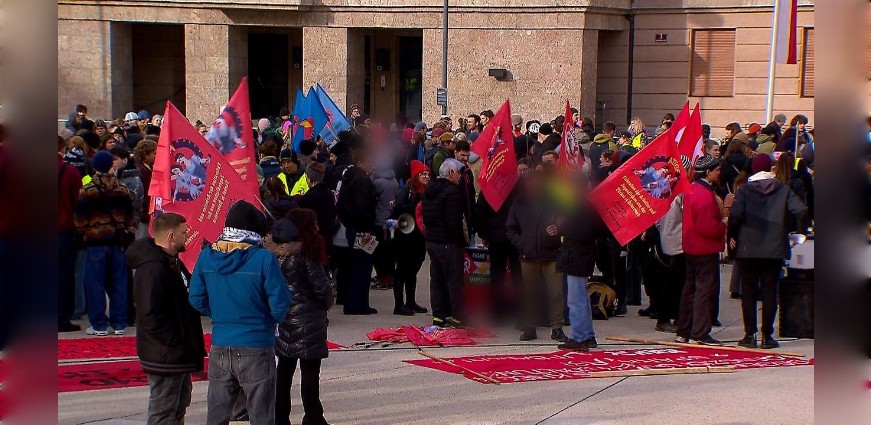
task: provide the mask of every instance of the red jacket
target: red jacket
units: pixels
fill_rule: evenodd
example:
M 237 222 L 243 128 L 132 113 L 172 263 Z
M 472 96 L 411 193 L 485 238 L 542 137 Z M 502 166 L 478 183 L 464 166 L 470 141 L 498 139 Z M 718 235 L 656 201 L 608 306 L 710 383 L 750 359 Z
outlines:
M 79 192 L 82 186 L 81 174 L 76 167 L 64 163 L 59 154 L 58 160 L 58 232 L 61 233 L 75 229 L 74 218 L 74 213 L 79 197 Z
M 706 181 L 695 181 L 684 195 L 682 242 L 684 253 L 692 255 L 706 255 L 719 253 L 723 251 L 725 247 L 726 224 L 724 222 L 719 206 L 712 188 Z

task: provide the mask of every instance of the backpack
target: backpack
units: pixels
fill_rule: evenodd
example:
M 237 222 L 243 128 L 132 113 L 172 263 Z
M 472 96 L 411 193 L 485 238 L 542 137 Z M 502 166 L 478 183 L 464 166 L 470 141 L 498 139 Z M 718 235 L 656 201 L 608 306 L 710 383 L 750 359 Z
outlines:
M 588 284 L 588 293 L 592 310 L 592 318 L 596 320 L 605 320 L 614 315 L 617 306 L 616 303 L 617 298 L 616 293 L 613 288 L 606 284 L 598 281 L 592 281 L 595 275 Z
M 424 151 L 424 163 L 431 171 L 432 169 L 433 161 L 435 156 L 439 151 L 438 147 L 433 147 Z M 438 169 L 435 172 L 436 176 L 438 173 Z

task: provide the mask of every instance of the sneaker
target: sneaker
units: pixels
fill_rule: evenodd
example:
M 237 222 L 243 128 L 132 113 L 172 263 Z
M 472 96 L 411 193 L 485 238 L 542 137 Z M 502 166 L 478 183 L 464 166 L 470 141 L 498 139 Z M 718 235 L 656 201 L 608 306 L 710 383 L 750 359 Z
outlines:
M 779 348 L 780 346 L 779 342 L 774 339 L 771 335 L 767 335 L 769 336 L 764 336 L 762 342 L 760 346 L 763 349 L 772 349 Z
M 438 317 L 433 317 L 432 324 L 434 326 L 436 326 L 444 328 L 446 324 L 446 320 Z
M 597 342 L 595 338 L 596 337 L 593 337 L 581 342 L 591 349 L 593 348 L 597 348 L 598 346 Z
M 61 324 L 58 327 L 58 332 L 74 332 L 81 331 L 81 326 L 73 324 L 69 322 L 65 322 L 67 323 Z
M 685 337 L 681 336 L 676 336 L 673 340 L 673 342 L 685 344 L 689 343 L 689 339 Z
M 413 316 L 415 313 L 411 310 L 404 306 L 398 306 L 394 308 L 393 313 L 394 315 L 407 316 Z
M 667 333 L 676 333 L 677 329 L 677 327 L 673 324 L 669 322 L 658 322 L 655 326 L 655 331 Z
M 565 343 L 571 340 L 565 335 L 564 331 L 560 328 L 552 330 L 551 339 L 561 342 Z
M 749 348 L 757 348 L 757 341 L 756 334 L 745 334 L 744 338 L 743 338 L 737 342 L 738 346 Z
M 113 333 L 115 334 L 113 335 L 120 336 L 125 335 L 126 331 L 127 330 L 123 328 L 121 329 L 115 329 Z
M 461 329 L 465 329 L 466 325 L 461 321 L 457 319 L 452 317 L 449 317 L 445 319 L 446 324 L 445 327 L 450 328 Z
M 530 328 L 523 331 L 519 338 L 520 341 L 529 341 L 537 339 L 537 333 L 535 329 L 534 328 Z
M 696 344 L 701 345 L 720 346 L 725 345 L 720 341 L 716 339 L 709 335 L 707 335 L 703 338 L 696 340 L 691 341 Z
M 88 327 L 85 331 L 87 335 L 102 336 L 107 336 L 109 331 L 105 330 L 99 331 L 94 329 L 93 327 Z
M 721 322 L 718 320 L 713 320 L 712 323 L 712 327 L 721 327 L 723 326 Z
M 627 308 L 626 306 L 621 304 L 620 306 L 619 304 L 615 310 L 614 315 L 616 317 L 622 317 L 626 316 L 627 312 Z
M 589 351 L 589 346 L 583 341 L 579 342 L 572 339 L 568 339 L 570 340 L 563 342 L 557 346 L 558 349 L 565 350 L 580 351 L 584 352 Z

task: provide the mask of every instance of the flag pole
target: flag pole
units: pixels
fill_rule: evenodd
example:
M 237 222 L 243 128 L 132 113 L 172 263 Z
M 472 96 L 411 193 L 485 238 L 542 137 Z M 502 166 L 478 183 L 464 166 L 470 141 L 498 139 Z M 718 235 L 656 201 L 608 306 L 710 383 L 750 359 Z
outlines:
M 778 18 L 780 10 L 781 2 L 780 0 L 775 0 L 774 5 L 772 23 L 772 31 L 770 49 L 768 83 L 768 88 L 766 100 L 766 114 L 765 118 L 767 122 L 771 122 L 773 115 L 773 109 L 775 86 L 776 56 L 776 45 L 779 23 L 779 19 Z

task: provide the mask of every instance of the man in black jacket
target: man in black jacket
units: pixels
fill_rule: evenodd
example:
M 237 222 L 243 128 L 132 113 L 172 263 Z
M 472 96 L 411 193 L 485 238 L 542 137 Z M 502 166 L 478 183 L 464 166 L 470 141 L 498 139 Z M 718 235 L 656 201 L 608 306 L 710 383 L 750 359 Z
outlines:
M 552 330 L 551 338 L 561 342 L 569 341 L 562 329 L 564 321 L 563 274 L 557 271 L 556 262 L 561 243 L 557 227 L 559 212 L 554 203 L 549 200 L 545 194 L 543 172 L 530 172 L 524 178 L 524 193 L 514 202 L 508 215 L 506 226 L 506 235 L 521 254 L 521 265 L 524 282 L 522 290 L 521 303 L 524 311 L 523 330 L 520 340 L 527 341 L 537 338 L 535 326 L 541 297 L 546 295 L 548 316 Z
M 369 283 L 372 275 L 373 261 L 372 254 L 365 251 L 362 245 L 372 239 L 376 220 L 375 208 L 377 203 L 377 195 L 375 185 L 369 176 L 374 170 L 374 163 L 368 151 L 362 148 L 353 151 L 353 166 L 347 168 L 342 178 L 337 203 L 337 211 L 339 219 L 346 229 L 346 238 L 351 249 L 348 259 L 339 262 L 340 274 L 343 267 L 349 271 L 350 279 L 347 296 L 344 305 L 344 313 L 351 315 L 363 315 L 376 314 L 377 310 L 369 306 Z
M 492 207 L 486 200 L 484 196 L 479 197 L 475 206 L 474 223 L 475 232 L 481 237 L 487 247 L 490 260 L 490 290 L 491 312 L 496 322 L 502 321 L 510 310 L 505 288 L 506 284 L 506 268 L 510 268 L 512 287 L 516 289 L 522 287 L 522 279 L 520 259 L 519 253 L 508 238 L 505 229 L 511 207 L 520 190 L 520 185 L 516 185 L 498 211 L 494 211 Z
M 462 225 L 464 207 L 462 195 L 458 186 L 461 177 L 463 165 L 455 159 L 447 158 L 439 170 L 439 177 L 427 186 L 423 193 L 422 204 L 422 217 L 425 230 L 426 247 L 430 260 L 431 303 L 433 312 L 433 325 L 445 327 L 461 327 L 464 321 L 463 276 L 463 249 L 465 242 Z
M 137 350 L 142 368 L 147 374 L 150 392 L 147 415 L 149 424 L 182 424 L 191 399 L 191 372 L 203 371 L 205 351 L 200 315 L 189 303 L 187 286 L 191 276 L 178 257 L 179 252 L 183 251 L 188 230 L 184 216 L 172 213 L 166 213 L 155 218 L 152 227 L 154 238 L 143 238 L 136 241 L 129 247 L 126 254 L 128 265 L 135 270 L 133 285 L 136 307 L 136 336 Z

